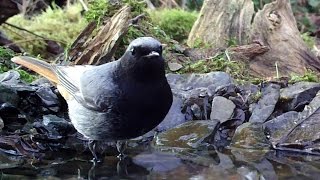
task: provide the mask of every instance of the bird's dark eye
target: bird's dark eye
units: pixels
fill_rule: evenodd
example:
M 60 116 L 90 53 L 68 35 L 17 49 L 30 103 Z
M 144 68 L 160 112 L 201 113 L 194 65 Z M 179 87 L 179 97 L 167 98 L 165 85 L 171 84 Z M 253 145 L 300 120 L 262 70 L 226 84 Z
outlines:
M 134 47 L 133 46 L 131 50 L 130 50 L 133 56 L 134 54 L 135 56 L 136 50 L 136 48 Z
M 160 52 L 162 52 L 163 48 L 161 44 L 159 48 Z

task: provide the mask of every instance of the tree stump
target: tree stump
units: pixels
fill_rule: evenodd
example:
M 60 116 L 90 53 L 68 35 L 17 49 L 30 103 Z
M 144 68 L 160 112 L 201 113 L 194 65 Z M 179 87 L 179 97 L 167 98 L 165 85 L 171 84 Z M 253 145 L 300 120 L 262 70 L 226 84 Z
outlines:
M 282 76 L 287 76 L 293 74 L 303 74 L 309 68 L 320 72 L 320 60 L 311 52 L 303 41 L 301 37 L 295 21 L 289 0 L 277 0 L 264 6 L 264 8 L 256 13 L 252 24 L 251 25 L 252 16 L 254 12 L 252 0 L 224 0 L 220 1 L 216 0 L 205 0 L 199 16 L 193 27 L 188 40 L 188 45 L 193 46 L 199 40 L 209 45 L 214 48 L 224 48 L 228 46 L 227 41 L 234 39 L 239 45 L 243 45 L 256 43 L 267 47 L 269 50 L 256 56 L 252 56 L 249 60 L 250 73 L 257 76 L 264 77 L 271 77 L 276 75 L 276 71 Z M 256 53 L 247 48 L 238 48 L 238 53 L 249 54 L 249 56 Z M 243 60 L 241 58 L 233 60 Z
M 281 75 L 287 76 L 294 73 L 297 74 L 303 74 L 307 68 L 311 68 L 320 72 L 320 64 L 319 60 L 307 47 L 303 40 L 297 27 L 295 19 L 291 9 L 290 0 L 278 0 L 276 1 L 265 5 L 264 8 L 256 13 L 252 26 L 251 37 L 252 41 L 258 41 L 271 49 L 264 54 L 256 57 L 250 62 L 250 68 L 253 74 L 260 76 L 271 76 L 276 74 L 276 69 L 275 64 L 277 64 L 278 70 Z
M 202 7 L 198 18 L 194 25 L 189 35 L 188 42 L 187 42 L 189 46 L 193 46 L 199 42 L 210 45 L 214 48 L 220 48 L 227 47 L 230 40 L 231 41 L 236 40 L 238 45 L 247 44 L 249 35 L 252 16 L 254 12 L 254 8 L 252 0 L 205 0 Z
M 98 30 L 97 34 L 93 37 L 92 33 L 96 27 L 96 23 L 91 23 L 86 27 L 73 44 L 69 53 L 70 61 L 74 64 L 84 64 L 97 65 L 112 61 L 112 57 L 119 41 L 126 32 L 127 32 L 130 25 L 131 11 L 130 6 L 125 6 L 119 10 L 113 17 L 109 18 L 104 21 L 104 25 Z

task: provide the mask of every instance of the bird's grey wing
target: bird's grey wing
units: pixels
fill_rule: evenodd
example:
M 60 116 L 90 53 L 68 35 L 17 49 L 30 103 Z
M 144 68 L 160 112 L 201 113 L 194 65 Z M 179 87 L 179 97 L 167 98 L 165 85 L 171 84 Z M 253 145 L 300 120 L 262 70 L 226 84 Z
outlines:
M 93 69 L 84 72 L 83 76 L 80 80 L 80 91 L 84 101 L 81 103 L 85 103 L 85 107 L 89 108 L 89 109 L 98 111 L 102 112 L 106 112 L 111 109 L 115 109 L 113 106 L 116 100 L 119 95 L 119 91 L 117 86 L 114 80 L 115 72 L 119 61 L 114 61 L 109 63 L 101 65 Z
M 59 81 L 58 86 L 58 90 L 60 85 L 64 88 L 63 89 L 67 91 L 68 95 L 70 95 L 77 101 L 84 106 L 88 108 L 92 108 L 91 107 L 90 103 L 87 103 L 81 91 L 81 80 L 83 77 L 84 72 L 89 70 L 95 67 L 96 66 L 84 65 L 86 66 L 81 65 L 75 66 L 60 66 L 52 65 L 52 69 L 53 69 L 57 76 Z M 59 92 L 62 93 L 64 92 Z M 65 96 L 64 97 L 67 99 Z
M 53 66 L 52 70 L 53 69 L 57 75 L 59 80 L 60 85 L 64 87 L 71 96 L 82 105 L 88 109 L 102 112 L 106 111 L 111 108 L 113 100 L 115 97 L 115 85 L 112 78 L 117 64 L 117 60 L 113 62 L 98 66 L 92 66 L 88 65 L 84 66 L 81 65 L 77 66 Z

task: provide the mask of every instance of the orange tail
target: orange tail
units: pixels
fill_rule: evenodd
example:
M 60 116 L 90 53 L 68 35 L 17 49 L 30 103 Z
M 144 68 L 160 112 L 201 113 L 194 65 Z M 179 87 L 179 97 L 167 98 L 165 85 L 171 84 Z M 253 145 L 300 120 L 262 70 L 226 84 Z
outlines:
M 51 81 L 55 83 L 58 83 L 58 78 L 53 70 L 52 71 L 51 65 L 45 62 L 31 57 L 25 56 L 16 56 L 11 59 L 13 62 L 21 65 L 28 68 L 45 77 Z

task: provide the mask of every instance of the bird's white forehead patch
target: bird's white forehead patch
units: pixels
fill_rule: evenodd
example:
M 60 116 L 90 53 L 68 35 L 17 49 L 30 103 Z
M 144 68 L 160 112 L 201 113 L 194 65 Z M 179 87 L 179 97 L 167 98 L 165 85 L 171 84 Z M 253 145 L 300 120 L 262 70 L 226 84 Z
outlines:
M 160 45 L 161 47 L 161 43 L 157 40 L 151 37 L 140 37 L 136 39 L 131 42 L 127 49 L 127 51 L 131 49 L 133 46 L 146 47 L 153 49 L 155 49 L 159 47 Z

